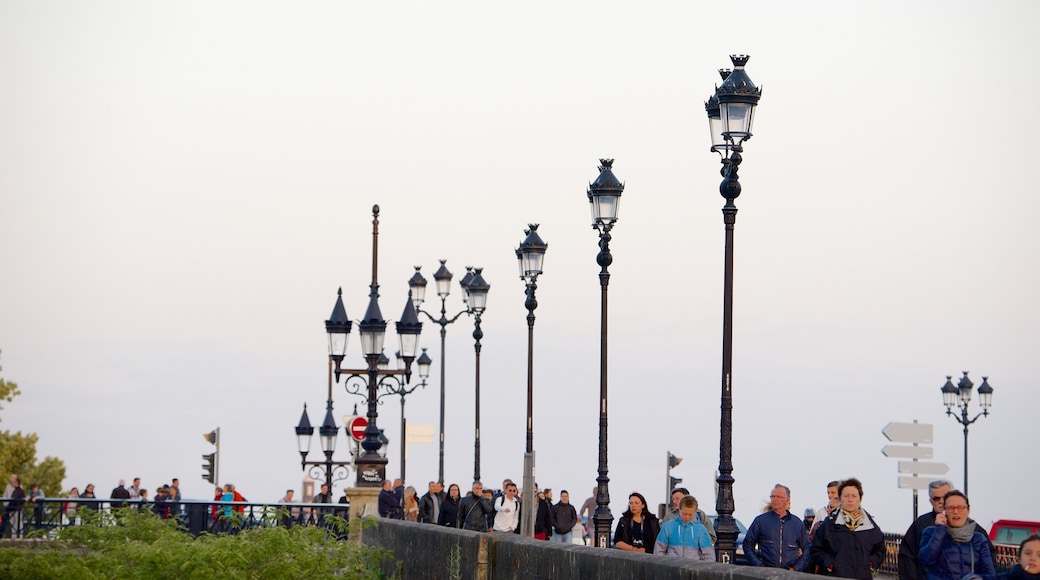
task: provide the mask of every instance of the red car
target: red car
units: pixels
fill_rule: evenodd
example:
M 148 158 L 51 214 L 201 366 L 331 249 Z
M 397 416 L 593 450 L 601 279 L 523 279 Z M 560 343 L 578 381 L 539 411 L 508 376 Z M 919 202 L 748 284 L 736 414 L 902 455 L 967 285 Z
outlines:
M 1001 519 L 993 523 L 990 530 L 990 539 L 993 544 L 998 545 L 1012 546 L 1017 549 L 1021 542 L 1032 535 L 1040 533 L 1040 522 L 1036 522 L 1013 520 L 1005 520 Z

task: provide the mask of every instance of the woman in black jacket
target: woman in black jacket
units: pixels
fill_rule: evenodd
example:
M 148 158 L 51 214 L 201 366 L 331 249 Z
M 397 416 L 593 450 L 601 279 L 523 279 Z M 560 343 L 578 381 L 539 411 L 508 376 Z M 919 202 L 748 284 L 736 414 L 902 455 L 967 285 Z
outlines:
M 634 492 L 629 497 L 629 510 L 624 513 L 618 522 L 613 541 L 616 548 L 626 551 L 652 553 L 660 528 L 659 520 L 648 510 L 645 498 L 640 493 Z
M 820 573 L 845 578 L 871 580 L 873 571 L 879 568 L 885 557 L 884 535 L 871 516 L 861 508 L 862 484 L 858 479 L 851 478 L 840 483 L 838 489 L 840 505 L 817 529 L 811 548 L 811 561 Z
M 460 497 L 460 487 L 456 484 L 452 483 L 449 487 L 447 495 L 440 505 L 437 525 L 452 527 L 457 527 L 458 514 Z

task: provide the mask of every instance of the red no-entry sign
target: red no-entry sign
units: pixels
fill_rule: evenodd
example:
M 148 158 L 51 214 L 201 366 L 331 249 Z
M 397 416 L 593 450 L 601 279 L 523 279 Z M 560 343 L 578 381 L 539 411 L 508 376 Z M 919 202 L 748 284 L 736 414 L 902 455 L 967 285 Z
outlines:
M 367 418 L 362 416 L 357 416 L 351 420 L 348 426 L 349 433 L 354 440 L 360 442 L 365 439 L 365 429 L 367 428 L 368 424 Z

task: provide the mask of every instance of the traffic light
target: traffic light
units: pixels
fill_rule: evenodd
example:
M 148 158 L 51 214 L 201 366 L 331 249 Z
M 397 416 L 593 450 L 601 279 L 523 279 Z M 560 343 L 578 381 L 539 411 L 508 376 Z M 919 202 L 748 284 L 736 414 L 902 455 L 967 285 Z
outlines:
M 678 485 L 682 483 L 683 479 L 672 476 L 670 476 L 670 484 L 669 489 L 674 490 L 678 487 Z
M 214 445 L 219 445 L 219 428 L 211 432 L 203 435 L 205 440 L 210 443 Z
M 682 463 L 682 458 L 677 457 L 669 452 L 668 455 L 668 465 L 669 469 L 673 468 L 677 466 Z
M 205 462 L 202 466 L 204 472 L 202 476 L 205 480 L 212 484 L 216 483 L 215 472 L 215 465 L 216 453 L 211 453 L 209 454 L 203 454 L 202 456 Z

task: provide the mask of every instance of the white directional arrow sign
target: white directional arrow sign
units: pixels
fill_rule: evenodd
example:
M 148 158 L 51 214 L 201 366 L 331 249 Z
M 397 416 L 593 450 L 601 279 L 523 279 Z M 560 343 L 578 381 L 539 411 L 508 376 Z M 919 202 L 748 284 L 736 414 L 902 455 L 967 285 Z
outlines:
M 948 465 L 941 463 L 910 461 L 898 461 L 898 467 L 899 473 L 914 474 L 939 475 L 946 474 L 949 470 Z
M 931 459 L 933 456 L 933 449 L 930 447 L 920 447 L 904 446 L 888 445 L 882 448 L 882 454 L 887 457 L 891 457 L 913 459 Z
M 931 444 L 933 441 L 933 427 L 931 424 L 909 423 L 900 423 L 892 422 L 885 426 L 881 433 L 890 441 L 895 442 L 921 444 Z
M 912 488 L 917 489 L 923 489 L 928 487 L 930 482 L 929 478 L 906 476 L 900 476 L 898 479 L 898 487 L 902 489 L 908 489 Z

